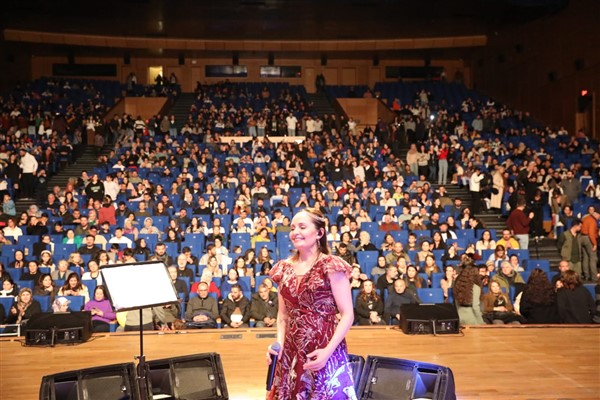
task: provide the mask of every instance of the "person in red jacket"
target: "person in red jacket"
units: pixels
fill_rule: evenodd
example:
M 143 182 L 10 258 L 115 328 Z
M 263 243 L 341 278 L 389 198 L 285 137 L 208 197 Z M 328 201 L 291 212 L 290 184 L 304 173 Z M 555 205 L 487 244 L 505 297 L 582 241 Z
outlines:
M 582 218 L 581 239 L 581 243 L 583 259 L 582 266 L 583 275 L 590 280 L 596 280 L 598 277 L 597 261 L 598 223 L 600 216 L 597 208 L 593 206 L 588 206 L 588 214 Z
M 110 196 L 104 196 L 104 200 L 102 205 L 98 211 L 98 224 L 101 224 L 105 222 L 109 222 L 111 226 L 116 226 L 116 210 L 113 205 L 112 200 Z
M 439 151 L 438 156 L 438 185 L 447 185 L 448 163 L 448 159 L 449 151 L 447 143 L 443 143 Z
M 525 212 L 525 207 L 526 203 L 524 198 L 520 197 L 517 202 L 517 206 L 511 213 L 507 221 L 507 225 L 519 242 L 520 249 L 528 249 L 529 239 L 529 226 L 534 212 L 530 212 L 528 216 Z

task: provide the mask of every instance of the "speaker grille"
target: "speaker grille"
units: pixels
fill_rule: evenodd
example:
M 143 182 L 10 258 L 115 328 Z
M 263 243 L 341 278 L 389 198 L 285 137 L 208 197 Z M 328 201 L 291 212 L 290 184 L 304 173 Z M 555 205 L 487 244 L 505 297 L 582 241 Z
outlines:
M 130 395 L 128 386 L 122 375 L 106 374 L 100 375 L 88 375 L 83 378 L 82 386 L 85 400 L 108 400 L 121 399 L 125 397 L 125 395 Z
M 173 364 L 175 375 L 175 394 L 177 398 L 188 399 L 209 399 L 218 398 L 221 394 L 217 392 L 216 377 L 215 377 L 212 364 L 210 360 L 193 360 L 184 362 L 176 362 Z

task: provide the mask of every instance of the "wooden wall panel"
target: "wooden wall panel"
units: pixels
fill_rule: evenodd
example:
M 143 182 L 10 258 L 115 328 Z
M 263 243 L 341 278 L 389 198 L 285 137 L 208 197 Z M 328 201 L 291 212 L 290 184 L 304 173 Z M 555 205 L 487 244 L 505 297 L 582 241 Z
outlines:
M 417 59 L 406 59 L 400 60 L 380 59 L 380 66 L 372 66 L 372 57 L 361 59 L 343 59 L 328 57 L 327 66 L 321 66 L 321 58 L 291 59 L 278 58 L 275 53 L 275 65 L 299 66 L 303 67 L 303 75 L 298 78 L 259 78 L 260 67 L 267 65 L 267 58 L 240 58 L 239 63 L 248 67 L 248 78 L 229 78 L 230 81 L 272 82 L 283 81 L 298 85 L 305 85 L 310 93 L 314 91 L 314 77 L 321 73 L 325 76 L 327 84 L 332 85 L 344 84 L 349 85 L 368 85 L 372 87 L 378 81 L 392 81 L 396 79 L 385 79 L 385 66 L 418 66 L 423 65 L 423 60 Z M 117 65 L 117 77 L 100 79 L 116 79 L 124 83 L 128 75 L 133 71 L 136 75 L 139 83 L 147 82 L 148 66 L 162 66 L 167 78 L 171 72 L 175 72 L 184 92 L 192 92 L 198 81 L 204 83 L 216 83 L 224 78 L 206 78 L 204 69 L 204 65 L 231 65 L 232 58 L 199 58 L 185 55 L 185 65 L 178 65 L 178 57 L 140 57 L 130 56 L 130 65 L 125 65 L 122 57 L 83 57 L 75 55 L 75 62 L 80 63 L 112 63 Z M 31 80 L 44 76 L 52 76 L 52 63 L 64 63 L 68 61 L 66 56 L 34 56 L 32 60 Z M 462 60 L 433 59 L 431 65 L 444 66 L 447 75 L 450 79 L 458 71 L 462 71 L 467 85 L 470 81 L 467 64 Z
M 165 98 L 156 98 L 134 97 L 128 97 L 124 99 L 124 112 L 125 112 L 134 116 L 134 118 L 140 115 L 143 119 L 147 119 L 158 113 L 163 107 L 168 100 Z
M 569 2 L 567 8 L 552 15 L 527 24 L 500 32 L 496 36 L 491 37 L 487 47 L 470 61 L 474 83 L 477 88 L 518 110 L 529 111 L 534 118 L 554 127 L 565 126 L 569 132 L 574 134 L 576 130 L 577 96 L 581 89 L 585 88 L 600 95 L 600 30 L 598 24 L 600 13 L 600 3 L 593 0 L 581 0 L 574 2 Z M 600 138 L 600 127 L 596 118 L 593 127 L 586 133 L 596 138 Z M 584 60 L 583 69 L 578 69 L 574 63 L 579 59 Z M 595 103 L 594 115 L 600 115 L 600 104 Z M 548 79 L 552 72 L 554 80 Z M 521 50 L 517 52 L 517 44 Z
M 379 100 L 372 98 L 337 98 L 338 102 L 344 110 L 346 114 L 356 120 L 360 126 L 369 125 L 372 127 L 377 123 Z
M 357 83 L 357 77 L 356 68 L 342 68 L 342 75 L 341 84 L 344 85 L 356 85 Z

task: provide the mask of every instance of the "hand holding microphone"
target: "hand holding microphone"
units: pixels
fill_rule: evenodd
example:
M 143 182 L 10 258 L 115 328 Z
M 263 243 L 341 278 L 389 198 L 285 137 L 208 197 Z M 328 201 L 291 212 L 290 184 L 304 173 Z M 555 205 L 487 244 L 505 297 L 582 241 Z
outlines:
M 266 384 L 266 390 L 270 392 L 272 385 L 276 368 L 277 361 L 281 351 L 281 346 L 278 342 L 274 342 L 268 347 L 267 358 L 267 362 L 269 366 L 267 375 Z

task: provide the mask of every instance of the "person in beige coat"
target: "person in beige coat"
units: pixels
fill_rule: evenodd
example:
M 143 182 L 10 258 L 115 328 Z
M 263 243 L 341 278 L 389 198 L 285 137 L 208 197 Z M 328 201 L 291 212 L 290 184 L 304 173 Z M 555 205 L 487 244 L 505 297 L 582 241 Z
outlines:
M 491 197 L 491 208 L 495 210 L 501 210 L 504 190 L 504 178 L 503 176 L 505 169 L 503 166 L 498 166 L 492 175 L 493 190 Z

